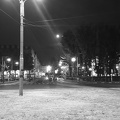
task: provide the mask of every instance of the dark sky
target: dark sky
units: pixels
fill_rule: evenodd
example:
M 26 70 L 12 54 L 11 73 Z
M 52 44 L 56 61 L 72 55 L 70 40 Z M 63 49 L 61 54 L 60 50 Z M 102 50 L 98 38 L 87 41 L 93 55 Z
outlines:
M 68 29 L 73 29 L 71 28 L 77 27 L 81 24 L 95 23 L 98 22 L 105 22 L 111 24 L 116 24 L 120 23 L 120 4 L 119 0 L 40 0 L 42 1 L 36 0 L 27 0 L 25 4 L 25 21 L 24 19 L 25 25 L 25 44 L 28 45 L 32 46 L 39 56 L 39 58 L 43 61 L 48 61 L 54 57 L 52 56 L 60 56 L 58 55 L 62 53 L 61 52 L 59 43 L 60 39 L 56 39 L 55 36 L 59 32 L 62 36 L 62 33 Z M 19 44 L 19 0 L 0 0 L 0 44 Z

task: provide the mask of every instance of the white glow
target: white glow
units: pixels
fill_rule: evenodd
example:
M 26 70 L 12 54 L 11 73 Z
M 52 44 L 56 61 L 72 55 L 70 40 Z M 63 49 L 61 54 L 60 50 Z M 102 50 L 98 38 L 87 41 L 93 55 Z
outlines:
M 117 63 L 116 65 L 116 69 L 118 70 L 119 69 L 119 65 Z
M 62 61 L 60 61 L 59 64 L 59 66 L 62 66 Z
M 46 75 L 45 79 L 48 80 L 49 79 Z
M 98 75 L 94 72 L 96 71 L 92 71 L 92 75 L 91 73 L 92 76 L 96 76 Z
M 7 75 L 7 71 L 4 71 L 4 75 Z
M 85 69 L 84 65 L 83 67 L 82 65 L 82 69 Z
M 72 60 L 70 61 L 75 62 L 76 60 L 76 58 L 74 57 L 70 59 Z
M 52 68 L 49 64 L 46 68 L 47 72 L 50 72 Z
M 27 74 L 27 71 L 25 69 L 24 74 Z
M 56 71 L 55 69 L 55 74 L 59 73 L 58 72 L 58 68 Z
M 89 71 L 92 71 L 92 68 L 89 68 Z
M 41 73 L 41 76 L 45 76 L 45 73 Z
M 15 62 L 15 65 L 19 65 L 19 62 Z
M 10 62 L 11 62 L 11 58 L 7 58 L 7 61 Z
M 60 35 L 58 34 L 57 33 L 56 38 L 60 38 Z
M 11 70 L 11 74 L 15 74 L 15 71 L 13 70 Z

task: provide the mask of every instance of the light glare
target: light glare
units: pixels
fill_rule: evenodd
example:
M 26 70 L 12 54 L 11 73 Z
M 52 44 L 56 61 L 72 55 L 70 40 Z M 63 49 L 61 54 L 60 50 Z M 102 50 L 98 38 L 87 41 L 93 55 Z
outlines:
M 7 58 L 7 61 L 10 62 L 11 60 L 11 58 Z
M 75 62 L 76 60 L 76 58 L 74 57 L 70 59 L 72 60 L 70 61 Z
M 57 33 L 56 38 L 60 38 L 60 35 L 58 34 Z
M 47 69 L 47 72 L 50 72 L 52 68 L 49 64 L 46 69 Z

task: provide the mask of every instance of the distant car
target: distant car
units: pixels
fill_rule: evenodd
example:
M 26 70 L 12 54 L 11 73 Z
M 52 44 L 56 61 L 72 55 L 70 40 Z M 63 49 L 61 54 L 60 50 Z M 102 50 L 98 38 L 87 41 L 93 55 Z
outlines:
M 38 79 L 43 83 L 41 84 L 45 84 L 49 82 L 49 79 L 47 75 L 43 76 L 40 76 L 42 77 Z
M 50 78 L 46 75 L 47 76 L 41 76 L 42 79 L 46 81 Z

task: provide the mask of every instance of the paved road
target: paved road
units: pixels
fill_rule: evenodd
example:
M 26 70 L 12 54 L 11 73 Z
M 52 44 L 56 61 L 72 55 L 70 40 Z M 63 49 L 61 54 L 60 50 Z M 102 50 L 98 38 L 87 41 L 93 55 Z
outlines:
M 60 81 L 59 81 L 55 84 L 33 84 L 29 82 L 25 81 L 24 82 L 24 89 L 47 89 L 52 88 L 50 89 L 61 88 L 73 88 L 88 87 L 94 87 L 109 88 L 120 88 L 120 83 L 98 83 L 94 82 L 94 83 L 87 82 L 83 82 L 77 83 L 76 81 L 70 80 L 68 80 L 64 81 L 66 80 L 62 80 Z M 8 83 L 9 82 L 2 84 L 0 84 L 0 90 L 9 90 L 7 89 L 11 90 L 15 89 L 19 89 L 19 81 L 14 81 L 16 82 L 12 82 Z
M 80 87 L 80 85 L 74 82 L 68 81 L 60 81 L 55 84 L 31 84 L 30 82 L 24 81 L 24 89 L 47 89 L 52 88 L 50 89 L 61 88 L 75 88 Z M 7 90 L 10 89 L 8 90 L 18 89 L 19 87 L 19 81 L 15 81 L 17 82 L 8 83 L 0 84 L 0 90 Z

